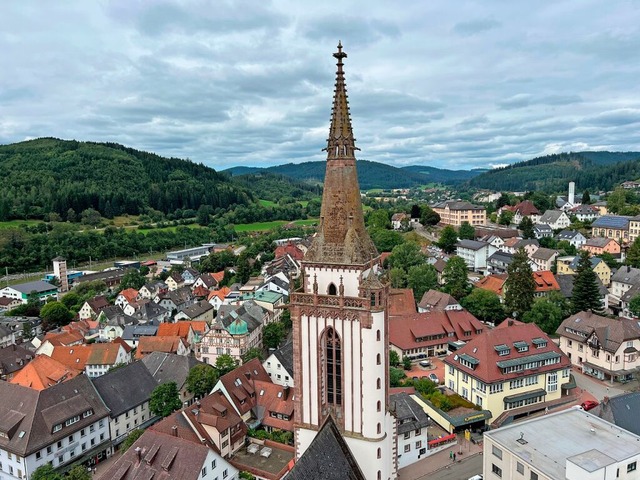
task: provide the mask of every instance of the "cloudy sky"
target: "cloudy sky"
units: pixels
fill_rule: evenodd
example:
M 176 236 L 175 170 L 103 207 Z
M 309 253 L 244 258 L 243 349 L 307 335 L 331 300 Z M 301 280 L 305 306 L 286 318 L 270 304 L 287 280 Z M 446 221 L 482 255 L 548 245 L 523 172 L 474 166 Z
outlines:
M 328 132 L 335 68 L 334 50 L 341 39 L 348 54 L 345 67 L 354 129 L 361 158 L 396 165 L 420 164 L 455 169 L 498 166 L 552 152 L 586 150 L 640 150 L 640 1 L 565 0 L 545 1 L 484 1 L 413 0 L 409 1 L 209 0 L 179 1 L 145 0 L 102 0 L 50 1 L 4 1 L 0 13 L 0 144 L 44 136 L 93 141 L 111 141 L 164 155 L 191 159 L 219 169 L 237 165 L 262 166 L 324 159 L 322 149 Z

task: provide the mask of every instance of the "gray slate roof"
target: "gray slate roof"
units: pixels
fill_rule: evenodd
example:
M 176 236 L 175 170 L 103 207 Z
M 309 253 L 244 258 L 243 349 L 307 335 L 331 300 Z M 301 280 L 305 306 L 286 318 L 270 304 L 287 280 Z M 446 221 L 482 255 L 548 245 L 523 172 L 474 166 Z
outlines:
M 158 329 L 158 325 L 128 325 L 124 328 L 122 336 L 123 340 L 131 340 L 129 341 L 138 340 L 142 336 L 155 336 Z
M 549 224 L 554 223 L 561 217 L 564 212 L 563 212 L 559 210 L 547 210 L 541 217 L 538 222 L 538 223 L 543 224 Z
M 428 417 L 420 405 L 409 395 L 405 392 L 390 395 L 389 400 L 392 411 L 395 409 L 395 416 L 397 420 L 397 430 L 398 434 L 402 434 L 426 427 L 430 424 Z
M 197 360 L 193 357 L 184 356 L 175 354 L 160 352 L 153 352 L 143 357 L 142 362 L 157 382 L 159 384 L 173 381 L 177 383 L 178 389 L 182 389 L 185 383 L 190 369 L 202 363 Z
M 458 247 L 476 251 L 488 246 L 489 244 L 485 242 L 477 241 L 473 240 L 463 239 L 456 243 L 457 248 Z
M 571 240 L 581 233 L 580 232 L 573 230 L 562 230 L 556 237 L 557 241 L 567 240 L 567 241 Z
M 532 254 L 531 258 L 539 259 L 544 260 L 549 260 L 554 257 L 553 256 L 558 254 L 557 250 L 540 247 Z
M 638 413 L 640 410 L 640 392 L 633 392 L 610 398 L 605 404 L 604 400 L 601 404 L 591 411 L 591 413 L 632 433 L 640 436 L 640 421 L 638 421 Z
M 58 288 L 56 286 L 41 280 L 29 282 L 10 286 L 14 289 L 20 292 L 25 294 L 29 294 L 34 291 L 40 293 L 52 290 L 56 290 Z
M 111 412 L 111 417 L 114 418 L 140 405 L 149 400 L 152 392 L 159 385 L 149 371 L 141 361 L 138 361 L 107 373 L 99 377 L 92 379 L 94 386 L 102 399 Z
M 34 358 L 34 353 L 22 346 L 13 344 L 0 349 L 0 375 L 8 375 L 22 369 L 28 362 Z
M 340 433 L 331 416 L 329 416 L 320 430 L 307 449 L 296 463 L 287 476 L 287 480 L 366 480 L 348 446 Z
M 293 377 L 293 371 L 294 373 L 293 364 L 293 342 L 289 342 L 279 349 L 274 351 L 273 353 L 276 357 L 285 370 Z
M 618 282 L 631 285 L 635 285 L 640 283 L 640 269 L 635 268 L 633 267 L 623 266 L 616 271 L 612 276 L 611 281 L 614 282 Z
M 600 217 L 593 221 L 591 225 L 592 227 L 605 228 L 624 229 L 628 229 L 629 223 L 629 217 L 620 216 L 612 215 L 605 215 Z

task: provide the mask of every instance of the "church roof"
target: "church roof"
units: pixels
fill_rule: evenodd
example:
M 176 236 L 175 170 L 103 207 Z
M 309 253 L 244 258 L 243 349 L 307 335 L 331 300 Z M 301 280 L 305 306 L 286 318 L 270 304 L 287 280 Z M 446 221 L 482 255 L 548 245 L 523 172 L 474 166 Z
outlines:
M 338 52 L 333 55 L 338 59 L 335 89 L 329 138 L 327 140 L 327 160 L 320 221 L 317 234 L 303 259 L 308 262 L 317 262 L 339 264 L 365 264 L 377 257 L 378 253 L 365 227 L 356 168 L 355 149 L 355 139 L 353 135 L 343 69 L 343 60 L 347 55 L 342 50 L 342 45 L 338 44 Z
M 287 480 L 364 480 L 365 478 L 346 442 L 341 435 L 331 416 L 329 416 L 320 430 L 307 449 L 296 463 L 287 476 Z

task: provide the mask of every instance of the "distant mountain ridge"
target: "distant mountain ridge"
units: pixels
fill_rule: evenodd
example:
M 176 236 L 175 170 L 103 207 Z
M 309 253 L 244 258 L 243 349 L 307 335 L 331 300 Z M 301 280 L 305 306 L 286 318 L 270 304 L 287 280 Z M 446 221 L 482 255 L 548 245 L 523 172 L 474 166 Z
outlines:
M 542 191 L 551 193 L 566 191 L 569 181 L 575 181 L 577 191 L 589 190 L 593 192 L 602 190 L 607 191 L 627 180 L 634 180 L 640 178 L 640 152 L 612 152 L 586 151 L 564 153 L 548 155 L 517 163 L 504 167 L 488 171 L 469 180 L 464 186 L 471 188 L 476 188 L 500 191 Z
M 485 170 L 448 170 L 425 166 L 410 166 L 401 168 L 366 160 L 358 160 L 357 165 L 360 188 L 364 190 L 379 188 L 383 189 L 400 188 L 408 188 L 433 183 L 457 184 L 468 180 L 482 173 Z M 316 161 L 297 164 L 292 163 L 281 165 L 261 168 L 247 167 L 234 167 L 221 171 L 234 176 L 252 174 L 252 175 L 262 172 L 283 175 L 301 181 L 318 184 L 323 183 L 326 165 L 326 161 Z

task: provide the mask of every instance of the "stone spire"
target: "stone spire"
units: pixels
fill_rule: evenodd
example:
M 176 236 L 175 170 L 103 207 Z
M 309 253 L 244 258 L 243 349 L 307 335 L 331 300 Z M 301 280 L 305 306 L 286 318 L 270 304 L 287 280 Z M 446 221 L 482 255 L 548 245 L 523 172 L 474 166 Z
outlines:
M 317 235 L 305 256 L 303 261 L 337 264 L 364 264 L 377 257 L 378 253 L 365 228 L 356 168 L 355 149 L 355 140 L 353 136 L 343 69 L 343 60 L 347 55 L 343 52 L 341 43 L 338 43 L 338 52 L 333 54 L 338 61 L 329 139 L 327 139 L 327 161 L 320 221 Z

